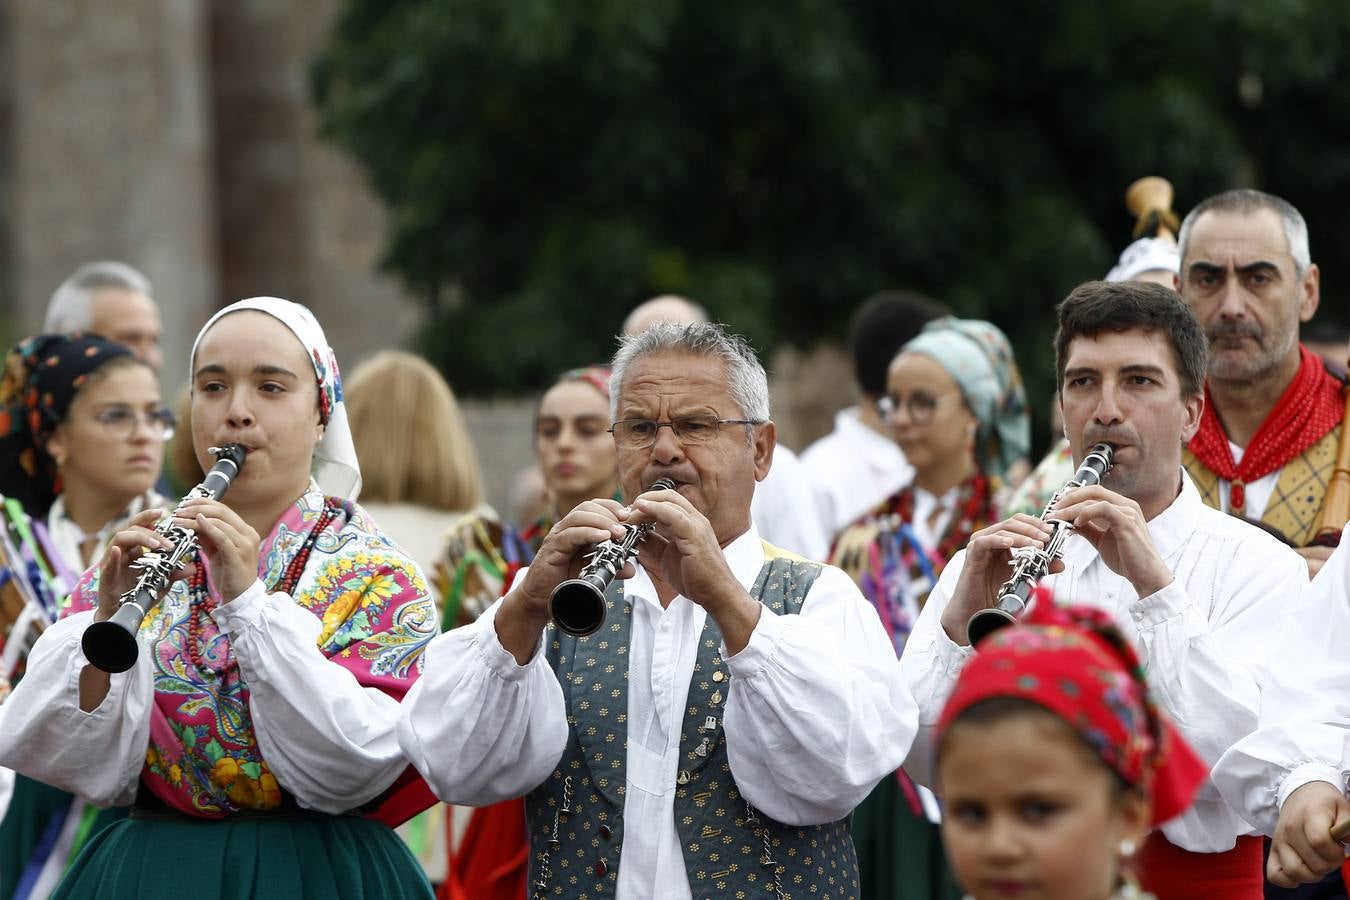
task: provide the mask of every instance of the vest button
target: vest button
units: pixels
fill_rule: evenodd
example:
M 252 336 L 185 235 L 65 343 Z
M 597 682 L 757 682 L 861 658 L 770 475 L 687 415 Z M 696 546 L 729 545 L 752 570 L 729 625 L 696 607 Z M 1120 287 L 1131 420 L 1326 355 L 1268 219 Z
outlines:
M 725 674 L 721 671 L 714 672 L 712 677 L 713 681 L 719 683 L 725 680 Z
M 612 834 L 612 831 L 609 826 L 602 824 L 599 828 L 599 833 L 601 837 L 607 840 L 611 838 Z
M 599 860 L 594 867 L 594 876 L 604 878 L 608 871 L 606 863 L 602 860 Z

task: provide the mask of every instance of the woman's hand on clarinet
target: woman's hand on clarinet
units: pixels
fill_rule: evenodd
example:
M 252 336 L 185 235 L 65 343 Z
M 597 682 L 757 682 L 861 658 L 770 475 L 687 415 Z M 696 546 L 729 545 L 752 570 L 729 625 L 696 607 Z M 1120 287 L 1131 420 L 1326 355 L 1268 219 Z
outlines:
M 1345 848 L 1331 833 L 1333 825 L 1350 819 L 1350 803 L 1337 786 L 1321 781 L 1313 781 L 1299 787 L 1290 794 L 1281 807 L 1267 862 L 1267 877 L 1273 884 L 1288 888 L 1315 881 L 1340 868 L 1345 859 Z
M 962 646 L 968 644 L 967 623 L 976 612 L 994 607 L 997 602 L 999 590 L 1013 572 L 1012 550 L 1025 547 L 1043 549 L 1053 530 L 1039 518 L 1020 513 L 1012 517 L 974 533 L 967 544 L 964 564 L 956 586 L 943 612 L 941 622 L 944 631 L 953 642 Z M 1062 571 L 1063 563 L 1057 560 L 1051 564 L 1050 572 Z
M 134 516 L 123 529 L 114 534 L 99 564 L 98 605 L 94 613 L 94 622 L 106 621 L 117 611 L 121 597 L 135 587 L 140 575 L 129 565 L 147 551 L 171 551 L 173 544 L 152 529 L 164 511 L 159 509 L 146 509 Z M 185 573 L 175 576 L 181 579 Z
M 174 520 L 175 524 L 196 532 L 201 550 L 210 564 L 210 573 L 214 588 L 223 602 L 229 602 L 243 594 L 258 578 L 258 571 L 260 539 L 256 531 L 241 519 L 236 512 L 218 500 L 192 497 L 181 504 Z

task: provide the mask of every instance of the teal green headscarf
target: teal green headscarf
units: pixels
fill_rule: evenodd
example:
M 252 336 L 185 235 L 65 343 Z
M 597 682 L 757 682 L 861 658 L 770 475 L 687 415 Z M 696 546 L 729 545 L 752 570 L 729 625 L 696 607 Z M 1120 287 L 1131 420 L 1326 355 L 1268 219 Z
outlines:
M 988 322 L 946 316 L 928 323 L 920 334 L 902 347 L 900 353 L 920 353 L 937 361 L 957 384 L 968 406 L 978 420 L 976 446 L 977 461 L 985 474 L 1005 477 L 1009 466 L 1030 452 L 1030 426 L 1023 383 L 1008 339 L 1002 331 Z

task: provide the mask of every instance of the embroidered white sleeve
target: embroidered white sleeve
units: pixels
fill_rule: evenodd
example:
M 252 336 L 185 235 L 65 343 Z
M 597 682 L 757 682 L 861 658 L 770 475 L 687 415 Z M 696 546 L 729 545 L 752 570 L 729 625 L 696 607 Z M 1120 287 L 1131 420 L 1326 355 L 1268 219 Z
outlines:
M 500 599 L 478 621 L 436 637 L 426 649 L 422 676 L 405 698 L 398 728 L 399 741 L 407 757 L 443 801 L 454 804 L 480 806 L 521 796 L 544 781 L 559 762 L 569 734 L 561 688 L 539 645 L 528 664 L 521 667 L 497 639 L 495 621 Z
M 724 721 L 729 760 L 738 788 L 748 801 L 773 819 L 792 825 L 824 824 L 844 817 L 863 800 L 880 779 L 897 768 L 914 740 L 918 712 L 899 670 L 898 661 L 875 610 L 842 571 L 827 565 L 809 592 L 799 615 L 777 616 L 765 609 L 747 647 L 727 661 L 732 674 Z

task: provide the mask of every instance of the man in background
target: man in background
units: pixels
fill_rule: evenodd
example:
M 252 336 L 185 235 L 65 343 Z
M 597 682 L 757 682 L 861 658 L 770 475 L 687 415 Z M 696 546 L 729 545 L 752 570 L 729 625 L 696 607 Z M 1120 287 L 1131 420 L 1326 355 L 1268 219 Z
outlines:
M 1320 302 L 1320 271 L 1310 258 L 1307 224 L 1296 208 L 1283 199 L 1256 190 L 1232 190 L 1204 200 L 1184 220 L 1180 234 L 1181 268 L 1176 287 L 1206 330 L 1210 345 L 1205 407 L 1198 432 L 1189 442 L 1183 462 L 1207 504 L 1241 517 L 1259 521 L 1297 549 L 1314 576 L 1331 553 L 1327 546 L 1313 546 L 1341 433 L 1344 404 L 1341 381 L 1326 370 L 1322 360 L 1300 343 L 1300 324 L 1311 320 Z
M 813 489 L 820 524 L 828 539 L 901 488 L 913 473 L 875 405 L 885 395 L 888 366 L 901 347 L 920 332 L 927 322 L 951 312 L 939 303 L 914 293 L 887 290 L 871 297 L 855 312 L 849 331 L 849 350 L 853 360 L 859 403 L 836 414 L 834 431 L 810 445 L 800 457 Z
M 145 276 L 129 265 L 114 261 L 97 261 L 82 265 L 57 288 L 49 301 L 43 325 L 44 333 L 93 332 L 130 348 L 134 354 L 158 371 L 162 365 L 161 342 L 162 328 L 158 306 L 153 299 L 151 284 Z

